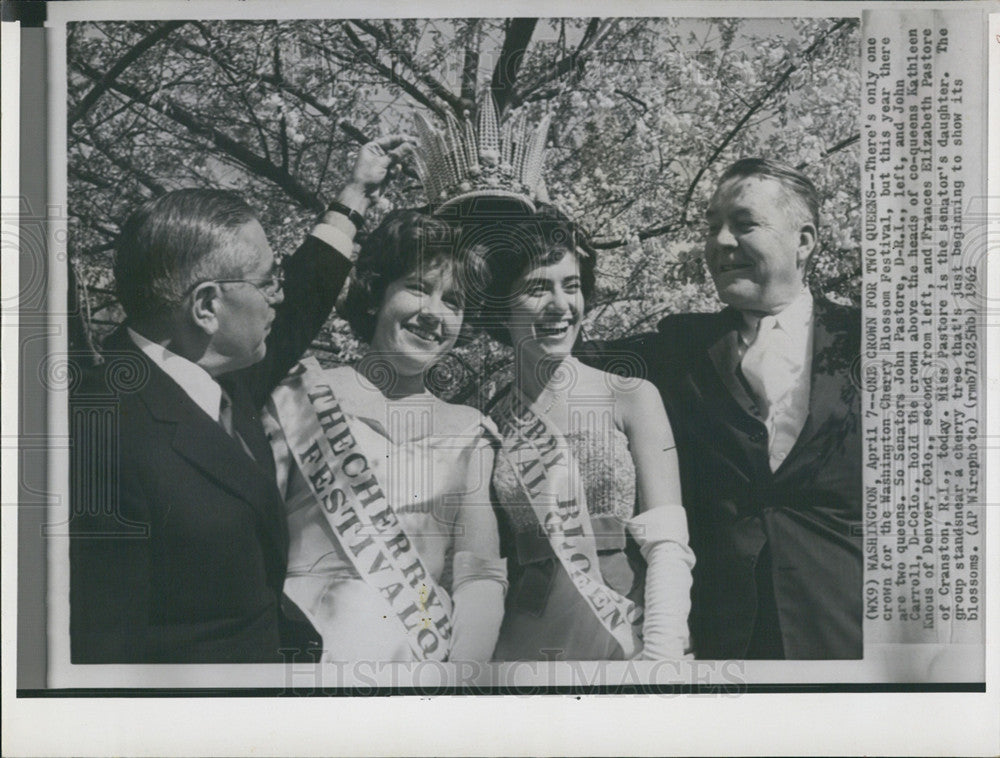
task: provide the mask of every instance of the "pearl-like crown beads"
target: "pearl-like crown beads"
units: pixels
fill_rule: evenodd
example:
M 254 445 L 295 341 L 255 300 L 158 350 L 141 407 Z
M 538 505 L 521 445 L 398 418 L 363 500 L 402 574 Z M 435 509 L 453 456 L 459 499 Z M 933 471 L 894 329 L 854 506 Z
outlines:
M 523 112 L 500 127 L 498 113 L 491 94 L 487 89 L 480 99 L 477 128 L 474 128 L 467 111 L 461 122 L 450 112 L 446 112 L 444 129 L 435 128 L 420 112 L 414 116 L 418 140 L 415 163 L 430 206 L 438 213 L 445 208 L 475 197 L 508 198 L 524 205 L 533 212 L 537 189 L 540 184 L 550 117 L 546 116 L 533 130 L 528 126 Z

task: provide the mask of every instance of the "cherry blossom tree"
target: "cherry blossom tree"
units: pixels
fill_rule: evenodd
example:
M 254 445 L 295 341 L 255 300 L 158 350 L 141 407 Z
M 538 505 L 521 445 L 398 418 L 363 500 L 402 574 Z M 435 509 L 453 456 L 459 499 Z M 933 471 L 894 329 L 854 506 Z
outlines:
M 802 169 L 817 185 L 823 198 L 821 244 L 810 278 L 814 291 L 857 303 L 860 284 L 858 125 L 858 22 L 854 19 L 762 19 L 574 18 L 568 19 L 78 22 L 68 28 L 68 142 L 70 256 L 84 328 L 74 331 L 92 342 L 122 318 L 111 287 L 110 257 L 119 224 L 139 202 L 180 186 L 207 186 L 237 189 L 256 209 L 275 249 L 290 251 L 343 183 L 358 145 L 380 133 L 411 130 L 413 112 L 470 114 L 488 92 L 506 117 L 524 111 L 530 120 L 553 117 L 545 174 L 552 200 L 587 227 L 600 251 L 597 302 L 587 319 L 587 333 L 600 338 L 649 331 L 666 314 L 719 307 L 701 260 L 704 208 L 721 171 L 737 157 L 774 156 Z M 480 405 L 503 379 L 508 353 L 482 335 L 459 349 L 431 377 L 437 391 Z M 319 358 L 330 363 L 353 360 L 360 349 L 341 320 L 332 318 L 315 346 Z M 374 213 L 425 203 L 416 174 L 408 170 L 388 187 Z

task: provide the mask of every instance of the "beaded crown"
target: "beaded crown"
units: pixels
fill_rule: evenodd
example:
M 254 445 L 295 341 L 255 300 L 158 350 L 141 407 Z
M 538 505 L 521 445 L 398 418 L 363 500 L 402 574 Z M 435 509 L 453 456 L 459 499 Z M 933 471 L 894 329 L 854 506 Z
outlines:
M 461 122 L 450 112 L 446 112 L 443 129 L 435 128 L 419 111 L 415 116 L 417 139 L 415 164 L 430 206 L 439 214 L 444 208 L 478 197 L 502 198 L 514 201 L 534 212 L 536 192 L 541 180 L 550 119 L 547 115 L 533 130 L 527 123 L 523 112 L 501 126 L 499 116 L 491 94 L 487 90 L 481 98 L 477 122 L 475 128 L 467 112 Z

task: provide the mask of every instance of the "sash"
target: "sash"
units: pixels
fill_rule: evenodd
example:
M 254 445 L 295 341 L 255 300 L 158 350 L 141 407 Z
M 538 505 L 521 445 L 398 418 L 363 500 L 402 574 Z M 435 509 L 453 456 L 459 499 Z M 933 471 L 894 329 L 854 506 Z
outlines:
M 294 458 L 331 528 L 357 572 L 374 591 L 388 602 L 417 660 L 445 661 L 450 651 L 452 631 L 450 597 L 437 584 L 403 529 L 351 431 L 350 425 L 315 359 L 309 356 L 298 363 L 271 396 L 276 418 L 281 425 Z
M 506 403 L 502 403 L 495 416 L 503 440 L 501 454 L 507 456 L 518 482 L 553 550 L 579 593 L 595 616 L 620 645 L 627 659 L 642 649 L 641 635 L 642 608 L 606 585 L 600 573 L 596 544 L 578 468 L 562 434 L 540 414 L 535 412 L 512 385 Z

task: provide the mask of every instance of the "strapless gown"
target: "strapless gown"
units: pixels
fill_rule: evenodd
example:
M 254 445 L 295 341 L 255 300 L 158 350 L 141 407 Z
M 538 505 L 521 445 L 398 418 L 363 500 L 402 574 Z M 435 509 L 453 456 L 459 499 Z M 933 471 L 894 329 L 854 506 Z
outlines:
M 297 604 L 323 638 L 324 661 L 410 661 L 415 659 L 407 640 L 387 601 L 363 580 L 341 546 L 303 476 L 291 460 L 280 429 L 270 429 L 280 482 L 287 476 L 286 502 L 290 544 L 285 593 Z M 463 494 L 480 491 L 491 472 L 483 469 L 493 457 L 484 454 L 494 438 L 486 427 L 479 423 L 460 434 L 430 436 L 400 444 L 392 443 L 377 420 L 351 416 L 350 421 L 355 438 L 364 452 L 404 529 L 430 573 L 445 592 L 450 592 L 456 514 L 459 507 L 490 507 L 489 503 L 469 503 Z
M 498 660 L 613 660 L 624 657 L 620 646 L 594 615 L 559 562 L 541 530 L 531 504 L 525 501 L 508 457 L 498 454 L 492 480 L 498 503 L 502 553 L 507 557 L 510 583 L 504 617 L 494 657 Z M 634 515 L 636 504 L 635 470 L 626 435 L 617 429 L 600 432 L 582 431 L 565 435 L 566 442 L 577 461 L 595 538 L 601 575 L 608 586 L 637 603 L 643 603 L 644 564 L 635 544 L 626 538 L 625 522 Z

